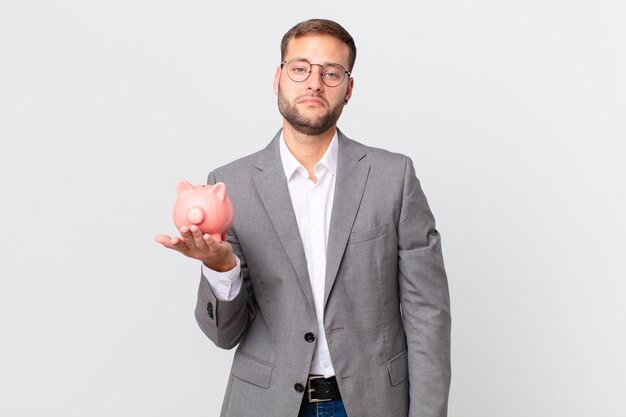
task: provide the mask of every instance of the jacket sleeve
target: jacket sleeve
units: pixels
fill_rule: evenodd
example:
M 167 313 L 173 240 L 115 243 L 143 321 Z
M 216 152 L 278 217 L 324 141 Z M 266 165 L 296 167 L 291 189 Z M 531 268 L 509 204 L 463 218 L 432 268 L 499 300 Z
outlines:
M 451 318 L 448 285 L 443 260 L 440 237 L 435 227 L 435 221 L 415 173 L 412 161 L 407 157 L 405 163 L 403 198 L 397 232 L 399 241 L 399 284 L 403 324 L 407 340 L 409 375 L 410 417 L 446 417 L 448 397 L 451 376 L 450 349 Z
M 250 281 L 247 264 L 235 231 L 232 226 L 227 235 L 227 241 L 231 244 L 234 254 L 239 258 L 243 284 L 238 294 L 233 300 L 227 301 L 218 300 L 209 285 L 206 277 L 201 273 L 195 316 L 198 323 L 203 332 L 219 347 L 225 349 L 232 349 L 240 342 L 247 328 L 248 323 L 254 318 L 256 309 L 254 295 Z M 214 174 L 210 173 L 208 179 L 208 185 L 216 182 Z

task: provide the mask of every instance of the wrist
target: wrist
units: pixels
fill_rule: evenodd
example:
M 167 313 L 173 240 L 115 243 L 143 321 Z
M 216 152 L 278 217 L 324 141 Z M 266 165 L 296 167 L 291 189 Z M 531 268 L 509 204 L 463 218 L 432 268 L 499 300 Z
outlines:
M 217 272 L 226 272 L 231 270 L 237 266 L 237 263 L 234 256 L 232 254 L 229 259 L 222 261 L 206 261 L 208 260 L 203 261 L 204 265 L 209 268 Z

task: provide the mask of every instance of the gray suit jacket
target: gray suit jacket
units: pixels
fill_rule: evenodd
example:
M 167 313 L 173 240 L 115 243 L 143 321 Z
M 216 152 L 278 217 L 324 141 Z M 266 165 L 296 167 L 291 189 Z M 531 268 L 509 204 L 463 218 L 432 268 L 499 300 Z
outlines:
M 446 416 L 450 377 L 450 318 L 448 286 L 441 251 L 440 237 L 435 228 L 435 223 L 409 157 L 362 145 L 339 132 L 337 177 L 327 251 L 324 305 L 324 327 L 339 387 L 349 417 L 442 417 Z M 316 331 L 316 318 L 305 255 L 292 206 L 279 152 L 280 131 L 265 149 L 215 170 L 209 176 L 208 183 L 224 182 L 235 209 L 235 222 L 227 237 L 241 263 L 244 284 L 238 296 L 227 302 L 217 300 L 203 276 L 199 288 L 196 318 L 203 332 L 219 347 L 229 349 L 239 344 L 236 350 L 220 417 L 297 417 L 303 394 L 295 385 L 306 384 L 315 344 L 306 341 L 304 335 Z

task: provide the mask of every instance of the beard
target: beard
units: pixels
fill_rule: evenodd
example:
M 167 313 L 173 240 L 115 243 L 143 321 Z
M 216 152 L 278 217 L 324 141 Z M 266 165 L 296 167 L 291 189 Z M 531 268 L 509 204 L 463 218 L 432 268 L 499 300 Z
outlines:
M 283 94 L 279 87 L 278 92 L 278 103 L 279 111 L 288 123 L 299 133 L 309 136 L 314 136 L 322 134 L 335 125 L 341 115 L 343 108 L 343 102 L 331 108 L 325 113 L 321 115 L 313 117 L 307 117 L 298 110 L 295 105 L 291 104 Z M 320 98 L 326 102 L 327 101 L 318 96 L 310 95 L 314 97 Z

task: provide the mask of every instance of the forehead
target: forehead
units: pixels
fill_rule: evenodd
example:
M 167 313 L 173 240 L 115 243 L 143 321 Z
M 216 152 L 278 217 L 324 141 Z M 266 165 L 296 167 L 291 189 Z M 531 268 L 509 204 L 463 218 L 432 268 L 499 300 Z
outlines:
M 341 40 L 333 36 L 325 34 L 310 34 L 291 39 L 288 44 L 284 59 L 287 61 L 294 58 L 304 58 L 313 63 L 338 63 L 347 68 L 349 61 L 349 47 Z

